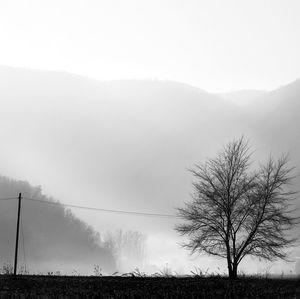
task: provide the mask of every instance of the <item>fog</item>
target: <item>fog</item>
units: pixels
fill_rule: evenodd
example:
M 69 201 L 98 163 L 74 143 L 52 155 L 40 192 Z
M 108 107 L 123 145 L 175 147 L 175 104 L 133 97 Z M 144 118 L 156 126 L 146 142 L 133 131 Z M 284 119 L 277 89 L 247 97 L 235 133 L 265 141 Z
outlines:
M 64 72 L 41 71 L 7 67 L 0 67 L 0 101 L 1 175 L 17 180 L 28 181 L 33 187 L 40 186 L 42 194 L 68 204 L 107 209 L 176 215 L 176 209 L 189 200 L 192 189 L 192 176 L 187 170 L 213 156 L 228 142 L 243 135 L 249 139 L 254 152 L 253 161 L 265 162 L 270 153 L 276 158 L 283 153 L 289 153 L 291 165 L 296 166 L 295 175 L 299 173 L 300 152 L 299 111 L 300 80 L 296 81 L 272 91 L 244 91 L 239 93 L 213 94 L 192 86 L 178 82 L 154 80 L 129 80 L 99 81 Z M 134 259 L 124 252 L 115 257 L 110 267 L 100 266 L 107 271 L 132 271 L 136 267 L 151 273 L 168 268 L 177 273 L 188 273 L 195 267 L 212 272 L 224 273 L 227 269 L 224 261 L 205 256 L 192 256 L 178 244 L 185 241 L 174 232 L 174 227 L 180 219 L 136 216 L 71 208 L 72 214 L 89 225 L 103 237 L 122 229 L 123 233 L 134 231 L 142 234 L 145 251 L 142 258 Z M 36 252 L 55 251 L 55 246 L 65 242 L 59 259 L 53 260 L 38 258 L 32 250 L 27 252 L 29 262 L 37 261 L 33 268 L 36 272 L 59 265 L 59 270 L 82 269 L 82 273 L 90 273 L 95 262 L 89 259 L 89 270 L 83 267 L 86 263 L 81 256 L 90 256 L 88 249 L 82 249 L 82 253 L 74 253 L 75 261 L 67 258 L 73 247 L 77 250 L 84 231 L 72 240 L 64 242 L 64 229 L 58 236 L 55 230 L 59 230 L 59 217 L 65 217 L 63 212 L 56 218 L 48 217 L 46 237 Z M 294 271 L 296 259 L 299 254 L 299 249 L 292 249 L 291 256 L 295 261 L 291 263 L 277 262 L 271 265 L 248 258 L 241 265 L 241 270 L 248 272 L 263 272 L 267 269 L 278 273 Z M 45 228 L 38 224 L 30 234 L 30 222 L 34 223 L 34 215 L 47 213 L 47 207 L 35 202 L 25 203 L 23 220 L 28 224 L 27 235 L 34 236 L 39 228 L 44 234 Z M 1 192 L 0 197 L 15 197 L 22 188 L 13 188 L 9 194 Z M 246 100 L 247 104 L 236 103 L 238 94 Z M 294 181 L 293 188 L 297 189 L 300 182 L 298 175 Z M 33 241 L 24 239 L 29 248 L 34 245 Z M 7 230 L 12 233 L 13 217 Z M 300 208 L 299 199 L 296 204 Z
M 215 0 L 191 0 L 187 1 L 159 0 L 146 1 L 142 0 L 114 0 L 110 1 L 80 0 L 56 0 L 48 1 L 30 0 L 26 1 L 18 0 L 4 1 L 0 2 L 0 25 L 2 29 L 0 33 L 0 64 L 42 69 L 63 70 L 84 75 L 101 80 L 113 79 L 156 78 L 184 82 L 211 91 L 225 92 L 229 90 L 251 89 L 272 90 L 299 77 L 300 23 L 298 15 L 300 5 L 298 0 L 252 0 L 247 1 L 229 0 L 225 1 Z

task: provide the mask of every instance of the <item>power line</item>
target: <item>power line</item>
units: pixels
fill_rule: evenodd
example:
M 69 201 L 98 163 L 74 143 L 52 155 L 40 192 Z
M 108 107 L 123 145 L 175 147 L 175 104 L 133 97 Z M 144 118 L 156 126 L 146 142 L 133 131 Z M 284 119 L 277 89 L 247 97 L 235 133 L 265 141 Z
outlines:
M 84 206 L 75 205 L 69 204 L 65 204 L 58 202 L 43 200 L 36 199 L 32 198 L 22 197 L 23 199 L 33 201 L 39 202 L 52 205 L 60 205 L 66 207 L 82 209 L 103 212 L 111 213 L 124 214 L 139 216 L 157 217 L 168 218 L 178 218 L 178 215 L 168 214 L 153 213 L 143 212 L 133 211 L 117 210 L 100 208 Z M 0 200 L 5 201 L 16 199 L 19 199 L 16 197 L 12 197 L 10 198 L 0 198 Z
M 17 197 L 13 197 L 11 198 L 0 198 L 1 201 L 5 201 L 9 200 L 18 199 Z
M 32 201 L 39 202 L 46 204 L 55 205 L 60 205 L 66 207 L 82 209 L 103 212 L 120 214 L 124 214 L 138 216 L 156 217 L 167 218 L 178 218 L 179 216 L 171 214 L 150 213 L 144 212 L 131 211 L 119 210 L 108 209 L 92 207 L 75 205 L 69 204 L 65 204 L 58 202 L 49 201 L 45 200 L 41 200 L 32 198 L 23 197 L 23 199 Z

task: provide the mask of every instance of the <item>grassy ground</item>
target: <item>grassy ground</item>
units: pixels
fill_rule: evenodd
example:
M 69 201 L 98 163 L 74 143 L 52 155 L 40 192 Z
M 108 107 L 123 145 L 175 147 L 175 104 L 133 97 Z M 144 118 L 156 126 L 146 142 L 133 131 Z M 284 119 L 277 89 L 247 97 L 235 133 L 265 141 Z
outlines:
M 198 277 L 187 277 L 183 278 L 173 277 L 106 277 L 54 276 L 44 276 L 32 275 L 15 277 L 6 275 L 0 275 L 0 298 L 271 298 L 300 298 L 300 279 L 273 279 L 243 278 L 233 281 L 220 277 L 212 277 L 208 278 Z

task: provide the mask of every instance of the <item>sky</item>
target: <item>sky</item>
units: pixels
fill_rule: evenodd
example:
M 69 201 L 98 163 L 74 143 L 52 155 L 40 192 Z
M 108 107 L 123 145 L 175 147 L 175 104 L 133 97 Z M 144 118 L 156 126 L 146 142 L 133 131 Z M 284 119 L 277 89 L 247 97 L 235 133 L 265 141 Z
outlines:
M 300 77 L 300 61 L 298 57 L 300 50 L 300 20 L 299 16 L 300 2 L 296 0 L 225 0 L 181 0 L 126 0 L 53 0 L 49 1 L 31 0 L 0 0 L 0 65 L 52 70 L 62 70 L 102 80 L 123 79 L 153 79 L 178 81 L 193 85 L 211 92 L 223 92 L 242 89 L 259 89 L 270 90 L 294 80 Z
M 0 0 L 0 65 L 46 70 L 65 71 L 101 80 L 134 79 L 172 80 L 192 85 L 211 92 L 224 92 L 243 89 L 271 90 L 300 78 L 300 17 L 300 1 L 296 0 L 181 0 L 80 0 Z M 193 106 L 201 97 L 209 96 L 188 90 L 182 93 L 170 86 L 171 94 L 148 92 L 146 99 L 156 99 L 148 112 L 143 106 L 133 109 L 145 93 L 131 93 L 119 83 L 114 82 L 108 90 L 119 108 L 111 107 L 105 101 L 94 108 L 94 100 L 103 90 L 95 88 L 83 93 L 85 85 L 94 87 L 93 82 L 82 82 L 73 77 L 65 81 L 60 73 L 57 80 L 51 81 L 56 74 L 47 74 L 33 84 L 29 77 L 8 84 L 10 78 L 3 72 L 1 90 L 2 111 L 0 136 L 3 144 L 1 156 L 2 174 L 27 180 L 34 185 L 41 185 L 47 194 L 68 203 L 81 204 L 84 197 L 84 205 L 116 209 L 171 213 L 163 200 L 167 194 L 168 198 L 189 196 L 190 181 L 186 168 L 207 153 L 212 154 L 222 143 L 219 138 L 230 139 L 231 135 L 222 136 L 220 126 L 224 131 L 228 122 L 230 134 L 238 136 L 245 127 L 239 117 L 239 125 L 232 126 L 226 119 L 226 110 L 219 111 L 225 120 L 209 128 L 209 134 L 203 133 L 204 139 L 198 138 L 205 129 L 201 122 L 207 111 L 201 106 L 194 110 Z M 175 241 L 173 223 L 161 224 L 157 220 L 156 227 L 163 226 L 171 232 L 166 239 L 167 233 L 149 235 L 149 258 L 156 264 L 164 265 L 166 256 L 179 260 L 178 256 L 185 254 L 179 246 L 174 251 Z M 133 224 L 124 217 L 115 221 L 111 215 L 94 216 L 80 211 L 75 213 L 101 231 L 109 221 L 126 228 Z M 278 133 L 292 140 L 299 140 L 297 126 L 293 135 L 278 131 L 269 138 L 278 142 Z M 155 106 L 163 97 L 179 105 L 175 111 L 168 108 L 168 101 L 164 108 Z M 147 232 L 152 229 L 154 223 L 133 219 L 135 225 Z M 290 111 L 298 111 L 297 106 L 287 105 L 286 122 L 297 119 Z M 203 266 L 212 267 L 220 264 L 206 257 Z M 125 96 L 131 105 L 123 107 L 120 100 Z M 156 199 L 161 211 L 157 210 L 151 201 L 151 196 Z M 15 102 L 10 103 L 11 96 L 21 101 L 15 106 Z M 257 131 L 253 136 L 269 136 Z M 133 193 L 134 204 L 128 205 Z M 69 87 L 65 82 L 77 82 Z M 294 151 L 298 153 L 298 149 L 293 141 Z M 82 173 L 90 175 L 83 180 Z M 200 117 L 194 111 L 202 111 Z M 27 82 L 31 89 L 26 91 Z M 280 142 L 286 146 L 292 143 Z M 129 168 L 132 175 L 126 175 Z M 181 188 L 182 181 L 186 187 Z

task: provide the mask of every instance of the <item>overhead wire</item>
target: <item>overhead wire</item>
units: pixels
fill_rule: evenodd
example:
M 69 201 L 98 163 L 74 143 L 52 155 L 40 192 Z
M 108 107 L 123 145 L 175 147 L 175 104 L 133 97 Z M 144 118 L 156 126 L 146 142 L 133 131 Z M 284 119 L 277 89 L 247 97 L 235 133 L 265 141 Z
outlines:
M 10 198 L 0 198 L 1 201 L 12 200 L 13 199 L 17 199 L 17 197 L 12 197 Z
M 60 205 L 66 207 L 72 208 L 89 210 L 101 212 L 112 213 L 129 215 L 138 216 L 156 217 L 165 218 L 178 218 L 179 216 L 171 214 L 151 213 L 146 212 L 130 211 L 120 210 L 108 209 L 92 207 L 69 204 L 66 204 L 58 202 L 50 201 L 46 200 L 42 200 L 34 198 L 22 197 L 23 199 L 42 203 L 52 205 Z
M 36 199 L 37 198 L 22 197 L 22 199 L 39 202 L 46 204 L 53 205 L 58 205 L 71 208 L 81 209 L 90 210 L 109 213 L 124 214 L 138 216 L 158 217 L 165 218 L 178 218 L 179 216 L 172 214 L 153 213 L 134 211 L 118 210 L 101 208 L 84 206 L 79 205 L 67 204 L 62 203 L 53 201 Z M 18 197 L 12 197 L 10 198 L 0 198 L 0 200 L 5 201 L 9 200 L 18 199 Z

